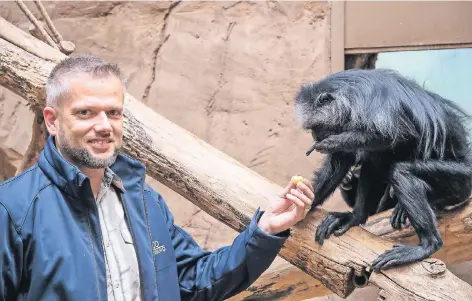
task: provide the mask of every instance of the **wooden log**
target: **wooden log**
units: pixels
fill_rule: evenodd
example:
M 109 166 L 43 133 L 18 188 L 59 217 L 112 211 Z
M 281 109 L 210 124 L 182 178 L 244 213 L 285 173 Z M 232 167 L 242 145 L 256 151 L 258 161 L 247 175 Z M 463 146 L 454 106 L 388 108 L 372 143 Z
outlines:
M 124 152 L 143 161 L 148 167 L 148 174 L 188 199 L 217 219 L 238 231 L 245 230 L 255 210 L 259 207 L 265 208 L 271 200 L 277 197 L 282 188 L 266 179 L 198 138 L 194 135 L 172 123 L 127 94 L 125 104 Z M 328 239 L 322 247 L 318 245 L 312 240 L 316 227 L 326 214 L 323 210 L 316 210 L 292 229 L 290 237 L 281 251 L 280 256 L 321 282 L 325 286 L 340 296 L 348 296 L 353 290 L 355 276 L 363 274 L 368 266 L 379 254 L 392 247 L 392 243 L 379 238 L 360 227 L 351 228 L 345 235 Z M 396 300 L 463 300 L 472 299 L 472 288 L 446 269 L 440 275 L 424 267 L 430 263 L 425 261 L 394 269 L 371 274 L 370 281 Z M 25 51 L 15 45 L 22 45 L 21 41 L 14 45 L 6 40 L 0 38 L 0 84 L 8 88 L 24 98 L 36 107 L 44 106 L 44 97 L 43 85 L 54 64 Z M 43 43 L 42 47 L 49 47 L 51 56 L 56 56 L 60 60 L 64 55 Z
M 317 281 L 292 265 L 286 261 L 277 264 L 265 273 L 246 291 L 230 299 L 230 301 L 259 300 L 277 300 L 281 301 L 296 300 L 302 300 L 314 297 L 324 296 L 332 293 Z M 450 212 L 446 212 L 438 214 L 438 228 L 443 239 L 444 247 L 431 256 L 432 258 L 441 260 L 447 264 L 452 264 L 464 262 L 472 260 L 472 219 L 472 203 L 464 207 Z M 362 228 L 379 237 L 390 240 L 397 243 L 414 244 L 418 244 L 418 238 L 414 230 L 411 226 L 401 230 L 396 230 L 391 227 L 390 220 L 390 216 L 393 210 L 388 210 L 371 217 Z M 359 277 L 358 281 L 363 281 Z
M 40 153 L 44 146 L 46 141 L 47 135 L 47 131 L 43 116 L 41 111 L 36 111 L 32 126 L 32 138 L 20 165 L 15 174 L 16 176 L 23 171 L 30 167 L 36 163 Z
M 246 290 L 227 300 L 230 301 L 253 301 L 257 300 L 262 301 L 295 301 L 304 300 L 316 297 L 320 297 L 332 294 L 334 293 L 320 283 L 321 282 L 310 276 L 286 261 L 282 259 L 275 261 L 268 270 L 264 273 Z

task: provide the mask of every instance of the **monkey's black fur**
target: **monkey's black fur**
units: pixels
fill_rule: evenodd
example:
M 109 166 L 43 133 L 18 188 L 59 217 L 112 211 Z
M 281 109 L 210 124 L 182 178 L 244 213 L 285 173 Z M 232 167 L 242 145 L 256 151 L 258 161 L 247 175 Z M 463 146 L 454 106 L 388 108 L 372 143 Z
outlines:
M 351 227 L 365 223 L 368 217 L 377 212 L 379 205 L 383 211 L 395 207 L 391 220 L 393 227 L 397 228 L 408 218 L 420 240 L 420 244 L 416 246 L 397 245 L 379 256 L 372 264 L 374 270 L 384 269 L 398 265 L 418 261 L 428 257 L 441 248 L 443 244 L 436 223 L 435 210 L 444 210 L 449 207 L 467 202 L 472 190 L 472 168 L 466 120 L 470 117 L 451 101 L 424 89 L 415 82 L 404 77 L 395 71 L 386 69 L 360 70 L 352 69 L 333 74 L 317 82 L 303 85 L 296 95 L 296 110 L 303 128 L 311 131 L 315 142 L 306 155 L 315 150 L 327 154 L 323 166 L 314 172 L 315 202 L 312 208 L 322 204 L 342 182 L 349 187 L 341 191 L 346 202 L 353 208 L 352 212 L 330 212 L 317 229 L 315 240 L 321 244 L 332 234 L 340 236 Z M 353 177 L 349 171 L 355 165 L 360 166 L 360 177 Z

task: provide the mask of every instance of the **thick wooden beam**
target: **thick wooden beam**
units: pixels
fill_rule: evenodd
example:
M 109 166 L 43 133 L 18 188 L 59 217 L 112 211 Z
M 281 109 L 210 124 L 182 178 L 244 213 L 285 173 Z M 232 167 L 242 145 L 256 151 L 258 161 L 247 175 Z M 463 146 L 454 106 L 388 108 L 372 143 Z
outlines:
M 146 164 L 150 175 L 197 205 L 211 215 L 237 231 L 243 231 L 248 224 L 255 210 L 259 207 L 265 208 L 271 200 L 277 197 L 282 188 L 264 178 L 227 155 L 201 140 L 189 132 L 179 127 L 127 94 L 125 104 L 124 152 L 139 159 Z M 356 275 L 363 275 L 367 267 L 379 254 L 392 247 L 392 243 L 384 240 L 359 227 L 354 227 L 341 237 L 333 237 L 320 246 L 313 241 L 313 236 L 319 223 L 326 214 L 323 210 L 317 210 L 292 229 L 291 235 L 281 252 L 280 256 L 321 282 L 325 286 L 337 294 L 344 297 L 352 292 Z M 444 267 L 439 264 L 431 264 L 432 259 L 378 273 L 372 273 L 369 281 L 382 289 L 383 295 L 392 300 L 463 300 L 472 299 L 472 288 L 447 270 L 442 268 L 436 269 L 430 267 Z M 44 104 L 44 95 L 43 86 L 55 63 L 41 58 L 18 47 L 24 42 L 18 41 L 13 44 L 1 38 L 0 43 L 0 85 L 4 86 L 23 97 L 34 107 L 41 108 Z M 49 47 L 51 55 L 60 60 L 66 56 L 43 43 L 41 47 Z
M 287 262 L 281 262 L 262 275 L 248 290 L 230 299 L 231 301 L 258 300 L 266 300 L 291 301 L 300 300 L 332 294 L 332 292 L 323 286 L 317 281 L 299 269 Z M 447 264 L 452 264 L 464 262 L 472 260 L 472 219 L 472 202 L 466 207 L 438 215 L 438 228 L 443 239 L 444 245 L 442 249 L 435 253 L 432 257 L 443 261 Z M 371 217 L 363 227 L 364 229 L 377 236 L 397 243 L 414 244 L 418 244 L 418 237 L 411 226 L 401 230 L 396 230 L 392 228 L 389 220 L 393 210 L 388 210 Z

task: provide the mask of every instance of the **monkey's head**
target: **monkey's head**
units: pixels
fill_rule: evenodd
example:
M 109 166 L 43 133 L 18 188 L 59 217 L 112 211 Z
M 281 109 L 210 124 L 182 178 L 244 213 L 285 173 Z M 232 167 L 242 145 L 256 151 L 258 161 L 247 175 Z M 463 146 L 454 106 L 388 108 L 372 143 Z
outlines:
M 315 142 L 319 142 L 333 134 L 338 134 L 350 127 L 352 103 L 346 96 L 350 93 L 354 93 L 346 91 L 349 89 L 348 84 L 340 80 L 336 80 L 330 76 L 323 79 L 321 81 L 303 84 L 296 95 L 296 116 L 303 129 L 310 131 Z
M 377 69 L 369 70 L 351 69 L 331 74 L 318 81 L 302 85 L 296 95 L 296 115 L 303 129 L 311 131 L 316 143 L 332 135 L 350 131 L 363 132 L 364 136 L 388 138 L 392 143 L 392 147 L 398 143 L 415 143 L 426 158 L 434 151 L 441 155 L 444 151 L 446 137 L 451 129 L 446 126 L 447 120 L 467 115 L 452 103 L 426 90 L 413 81 L 404 77 L 396 71 L 387 69 Z M 312 147 L 307 155 L 315 148 Z

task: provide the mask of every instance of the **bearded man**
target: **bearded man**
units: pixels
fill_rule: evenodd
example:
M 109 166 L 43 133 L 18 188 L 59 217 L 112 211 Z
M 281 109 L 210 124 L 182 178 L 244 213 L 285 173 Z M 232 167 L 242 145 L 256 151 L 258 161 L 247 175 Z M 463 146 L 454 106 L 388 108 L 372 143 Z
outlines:
M 289 234 L 289 228 L 304 218 L 304 209 L 310 207 L 314 198 L 313 189 L 306 180 L 297 184 L 291 181 L 278 199 L 274 199 L 267 211 L 256 211 L 247 229 L 239 234 L 231 245 L 210 252 L 202 249 L 183 229 L 174 224 L 173 216 L 161 195 L 145 183 L 145 169 L 142 163 L 121 153 L 125 86 L 122 73 L 118 66 L 91 56 L 79 56 L 63 60 L 52 70 L 46 85 L 46 104 L 43 115 L 50 135 L 36 165 L 0 185 L 0 300 L 59 301 L 125 300 L 162 301 L 195 300 L 224 300 L 246 289 L 271 265 Z

